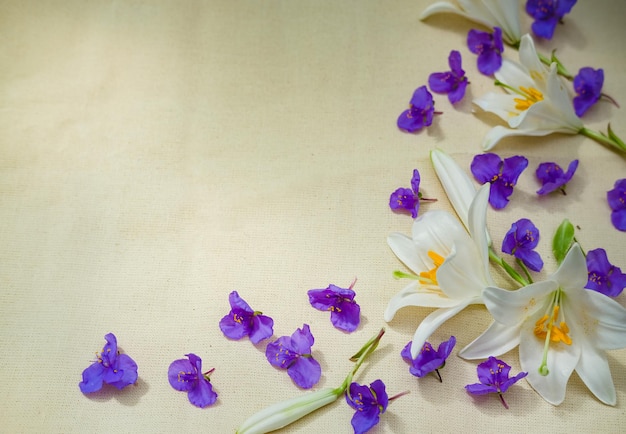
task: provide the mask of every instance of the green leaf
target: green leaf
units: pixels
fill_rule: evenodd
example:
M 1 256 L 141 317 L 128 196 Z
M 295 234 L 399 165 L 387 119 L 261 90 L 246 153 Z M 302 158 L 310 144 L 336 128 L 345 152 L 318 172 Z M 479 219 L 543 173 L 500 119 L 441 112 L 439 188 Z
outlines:
M 553 239 L 553 246 L 552 244 L 553 253 L 559 265 L 562 262 L 570 248 L 574 240 L 574 227 L 570 221 L 566 219 L 564 219 L 560 226 L 557 229 Z
M 618 143 L 621 147 L 625 147 L 626 146 L 622 140 L 615 134 L 611 128 L 610 123 L 608 125 L 608 134 L 609 138 Z

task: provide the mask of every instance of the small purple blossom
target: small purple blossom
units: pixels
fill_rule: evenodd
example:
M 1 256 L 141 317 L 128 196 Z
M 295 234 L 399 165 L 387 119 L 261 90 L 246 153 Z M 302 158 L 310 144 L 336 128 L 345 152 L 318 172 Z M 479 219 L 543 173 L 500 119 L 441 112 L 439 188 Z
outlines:
M 567 172 L 563 172 L 563 169 L 557 164 L 553 162 L 546 162 L 539 165 L 536 170 L 536 176 L 542 184 L 542 186 L 537 192 L 537 194 L 542 195 L 548 194 L 559 189 L 564 195 L 566 185 L 572 178 L 579 164 L 579 160 L 572 160 L 569 165 Z
M 201 358 L 192 353 L 184 355 L 189 359 L 178 359 L 171 363 L 168 370 L 168 379 L 170 384 L 175 390 L 187 392 L 189 401 L 197 407 L 204 408 L 215 403 L 218 396 L 213 390 L 209 377 L 214 368 L 202 374 L 202 362 Z
M 604 79 L 604 74 L 601 68 L 596 70 L 590 67 L 585 67 L 580 69 L 578 75 L 574 76 L 573 85 L 574 89 L 577 95 L 573 100 L 575 111 L 577 116 L 582 117 L 585 112 L 599 100 L 602 94 L 602 90 Z
M 452 50 L 449 55 L 448 62 L 451 70 L 446 72 L 440 72 L 432 73 L 429 77 L 428 83 L 431 90 L 437 93 L 447 93 L 450 103 L 454 104 L 463 99 L 468 82 L 465 72 L 462 68 L 462 60 L 461 55 L 457 50 Z
M 360 307 L 354 299 L 355 295 L 353 288 L 355 281 L 347 288 L 341 288 L 332 284 L 325 289 L 313 289 L 308 291 L 308 295 L 310 303 L 314 308 L 323 311 L 331 311 L 330 318 L 334 327 L 347 332 L 354 332 L 360 323 Z
M 511 367 L 504 362 L 490 355 L 487 361 L 480 363 L 477 367 L 477 372 L 480 383 L 471 384 L 464 386 L 469 393 L 480 395 L 491 393 L 498 393 L 501 401 L 505 408 L 509 408 L 503 397 L 503 393 L 507 391 L 509 387 L 521 379 L 527 376 L 527 372 L 521 372 L 514 377 L 510 378 L 509 374 Z
M 482 184 L 490 182 L 490 189 L 489 202 L 494 208 L 499 209 L 504 208 L 509 202 L 509 197 L 513 192 L 513 188 L 516 184 L 519 177 L 528 165 L 528 160 L 522 156 L 515 156 L 507 158 L 503 160 L 496 154 L 493 153 L 477 154 L 471 164 L 471 170 L 476 180 Z
M 108 333 L 105 337 L 106 343 L 100 353 L 97 353 L 97 360 L 83 371 L 82 375 L 83 379 L 79 384 L 80 391 L 86 394 L 95 392 L 101 389 L 104 383 L 109 384 L 119 389 L 121 389 L 136 382 L 138 378 L 137 365 L 131 357 L 125 354 L 120 354 L 117 347 L 117 341 L 114 333 Z
M 468 32 L 467 41 L 468 47 L 471 52 L 478 55 L 477 62 L 477 67 L 480 72 L 485 75 L 492 75 L 499 70 L 502 64 L 502 55 L 504 48 L 502 38 L 502 30 L 498 27 L 494 27 L 494 33 L 480 31 L 473 29 Z
M 502 243 L 502 252 L 514 255 L 517 259 L 521 260 L 527 267 L 534 271 L 539 272 L 543 266 L 543 262 L 538 252 L 533 250 L 538 244 L 540 236 L 539 231 L 533 223 L 528 219 L 523 218 L 512 224 L 510 229 L 505 236 Z
M 398 117 L 397 124 L 399 128 L 411 133 L 419 130 L 432 124 L 434 113 L 434 103 L 432 95 L 427 89 L 426 86 L 421 86 L 415 90 L 410 102 L 408 111 L 406 110 Z
M 528 0 L 526 4 L 526 12 L 535 20 L 532 25 L 533 34 L 548 39 L 552 38 L 557 23 L 561 21 L 565 14 L 569 13 L 576 3 L 576 0 Z
M 406 211 L 410 212 L 412 217 L 416 218 L 418 214 L 420 205 L 420 201 L 436 201 L 436 199 L 429 199 L 423 198 L 421 192 L 419 191 L 420 183 L 420 175 L 418 170 L 414 169 L 411 181 L 411 189 L 407 188 L 399 188 L 390 195 L 389 205 L 392 210 L 402 212 Z
M 314 338 L 308 325 L 304 324 L 302 329 L 298 329 L 290 336 L 283 336 L 266 346 L 266 357 L 270 364 L 278 368 L 287 369 L 288 374 L 295 383 L 300 387 L 307 390 L 317 384 L 321 376 L 321 367 L 317 361 L 311 356 L 311 348 L 314 342 Z
M 219 324 L 220 328 L 225 336 L 231 339 L 239 340 L 245 336 L 249 336 L 251 343 L 256 344 L 273 335 L 273 319 L 262 314 L 262 312 L 252 310 L 248 304 L 240 297 L 236 290 L 229 294 L 229 301 L 231 308 L 229 314 L 223 317 Z
M 380 418 L 380 414 L 384 413 L 389 403 L 389 399 L 385 389 L 385 385 L 379 378 L 368 386 L 359 384 L 355 382 L 351 383 L 346 394 L 346 400 L 348 404 L 356 410 L 351 422 L 355 434 L 361 434 L 367 432 L 379 422 Z
M 452 335 L 449 340 L 441 343 L 436 351 L 429 342 L 425 342 L 420 352 L 414 360 L 411 356 L 411 350 L 412 342 L 409 342 L 404 348 L 401 353 L 402 358 L 412 366 L 409 369 L 411 374 L 420 378 L 425 376 L 429 373 L 435 371 L 437 374 L 440 382 L 442 381 L 439 369 L 443 368 L 448 357 L 451 353 L 456 343 L 456 338 Z
M 614 227 L 621 231 L 626 231 L 626 178 L 615 181 L 614 188 L 607 192 L 607 200 L 610 207 L 612 209 L 611 220 Z
M 626 274 L 622 273 L 620 268 L 611 264 L 604 249 L 599 248 L 594 250 L 589 251 L 586 256 L 586 260 L 588 272 L 588 282 L 586 288 L 599 292 L 610 297 L 615 297 L 621 294 L 626 285 Z

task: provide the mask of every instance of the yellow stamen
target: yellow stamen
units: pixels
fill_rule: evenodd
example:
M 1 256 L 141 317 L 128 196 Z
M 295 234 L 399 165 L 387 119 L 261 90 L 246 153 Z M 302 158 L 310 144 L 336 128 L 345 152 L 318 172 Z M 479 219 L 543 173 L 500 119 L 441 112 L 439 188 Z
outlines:
M 436 274 L 438 269 L 440 265 L 442 265 L 445 259 L 434 251 L 428 251 L 428 256 L 433 260 L 434 266 L 431 270 L 424 272 L 420 272 L 420 277 L 426 278 L 432 280 L 435 285 L 439 284 L 438 283 L 436 278 Z
M 521 94 L 526 98 L 513 98 L 516 104 L 515 108 L 521 111 L 526 110 L 535 103 L 543 100 L 543 94 L 538 90 L 532 87 L 528 88 L 521 86 L 520 87 Z

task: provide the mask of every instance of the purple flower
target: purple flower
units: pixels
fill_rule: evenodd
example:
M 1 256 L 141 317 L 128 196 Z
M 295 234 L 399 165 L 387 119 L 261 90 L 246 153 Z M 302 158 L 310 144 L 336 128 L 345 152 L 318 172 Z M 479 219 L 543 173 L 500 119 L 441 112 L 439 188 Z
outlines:
M 586 260 L 588 272 L 588 282 L 585 287 L 589 289 L 594 290 L 610 297 L 615 297 L 621 294 L 626 285 L 626 274 L 622 273 L 620 268 L 613 265 L 609 262 L 605 249 L 600 248 L 589 251 L 586 256 Z
M 575 76 L 573 82 L 574 89 L 577 95 L 573 100 L 575 110 L 577 117 L 582 117 L 585 112 L 601 98 L 604 79 L 603 69 L 596 70 L 590 67 L 585 67 L 580 69 L 578 75 Z
M 511 228 L 504 237 L 502 245 L 502 252 L 514 255 L 517 259 L 521 260 L 527 267 L 534 271 L 539 272 L 543 266 L 543 262 L 539 254 L 533 250 L 538 244 L 540 235 L 539 231 L 533 223 L 528 219 L 523 218 L 512 224 Z
M 571 11 L 572 7 L 576 4 L 576 0 L 528 0 L 526 4 L 526 12 L 535 19 L 532 25 L 532 29 L 535 35 L 548 39 L 552 38 L 557 23 L 562 20 L 563 16 Z
M 180 359 L 176 360 L 170 364 L 168 372 L 168 377 L 170 385 L 176 390 L 188 392 L 188 398 L 191 403 L 196 406 L 202 408 L 209 406 L 215 403 L 218 395 L 213 390 L 210 382 L 209 375 L 214 369 L 202 374 L 202 362 L 201 358 L 192 353 L 184 355 L 189 359 Z
M 311 333 L 308 325 L 304 324 L 302 329 L 298 329 L 290 336 L 284 336 L 267 345 L 266 350 L 266 357 L 270 364 L 281 369 L 287 369 L 288 374 L 295 383 L 302 388 L 308 389 L 315 385 L 320 379 L 321 375 L 321 367 L 317 361 L 311 356 L 311 348 L 314 342 L 314 338 Z
M 389 205 L 392 210 L 409 211 L 414 219 L 418 214 L 420 203 L 421 193 L 419 192 L 420 180 L 420 175 L 418 170 L 414 168 L 411 184 L 412 188 L 399 188 L 390 195 Z
M 237 291 L 234 291 L 229 294 L 229 299 L 231 310 L 228 315 L 224 316 L 221 320 L 219 326 L 226 337 L 237 340 L 249 335 L 251 343 L 256 344 L 273 335 L 273 319 L 264 315 L 258 311 L 253 311 L 247 303 L 238 295 Z
M 504 362 L 491 356 L 487 360 L 477 366 L 477 372 L 480 383 L 471 384 L 464 386 L 469 393 L 480 395 L 491 393 L 498 393 L 501 401 L 505 408 L 509 408 L 504 399 L 502 394 L 506 392 L 509 387 L 521 379 L 527 376 L 527 372 L 521 372 L 514 377 L 509 378 L 509 374 L 511 367 Z
M 411 348 L 412 342 L 409 342 L 404 348 L 401 353 L 402 358 L 412 366 L 409 369 L 411 374 L 420 378 L 425 376 L 435 370 L 441 383 L 442 380 L 438 370 L 444 367 L 447 358 L 451 353 L 456 343 L 455 337 L 451 336 L 449 340 L 441 343 L 436 352 L 429 342 L 425 342 L 420 352 L 414 360 L 411 356 Z
M 346 398 L 347 403 L 357 411 L 355 413 L 351 421 L 355 434 L 361 434 L 366 432 L 379 423 L 380 414 L 384 413 L 388 405 L 389 401 L 385 388 L 385 384 L 379 379 L 371 383 L 369 387 L 365 385 L 360 385 L 354 382 L 349 387 Z
M 471 170 L 475 178 L 482 184 L 488 182 L 491 184 L 490 189 L 489 202 L 494 208 L 499 209 L 503 208 L 507 205 L 509 201 L 508 197 L 513 193 L 513 188 L 516 184 L 520 174 L 524 171 L 528 164 L 528 160 L 522 156 L 515 156 L 504 159 L 504 161 L 497 155 L 493 153 L 475 155 L 471 165 Z
M 101 389 L 104 382 L 120 389 L 136 382 L 138 378 L 137 365 L 133 359 L 125 354 L 120 354 L 117 348 L 117 341 L 114 334 L 108 333 L 105 337 L 106 343 L 100 353 L 96 353 L 98 358 L 95 362 L 84 370 L 82 374 L 83 381 L 78 384 L 82 393 L 90 393 L 95 392 Z
M 478 70 L 485 75 L 492 75 L 499 70 L 502 64 L 502 53 L 504 49 L 502 38 L 502 30 L 498 27 L 494 27 L 494 33 L 480 31 L 473 29 L 468 32 L 467 42 L 469 50 L 473 53 L 478 55 L 477 62 Z
M 399 128 L 412 133 L 432 124 L 434 112 L 434 102 L 432 96 L 425 86 L 421 86 L 415 90 L 410 102 L 408 111 L 407 109 L 398 117 L 397 124 Z
M 536 175 L 542 184 L 542 187 L 537 192 L 537 194 L 542 195 L 548 194 L 559 189 L 565 195 L 565 186 L 572 178 L 579 164 L 579 160 L 572 160 L 569 165 L 567 172 L 564 173 L 562 168 L 557 163 L 549 162 L 541 163 L 536 170 Z
M 447 93 L 449 101 L 453 104 L 461 100 L 464 96 L 468 81 L 467 77 L 465 77 L 465 72 L 462 68 L 462 62 L 461 55 L 457 50 L 452 50 L 449 55 L 448 62 L 451 70 L 446 72 L 440 72 L 432 73 L 429 77 L 428 83 L 431 90 L 437 93 Z
M 626 231 L 626 179 L 620 179 L 615 182 L 614 189 L 607 192 L 607 198 L 610 208 L 612 209 L 611 220 L 614 227 L 621 231 Z
M 353 332 L 358 326 L 360 322 L 360 306 L 354 301 L 355 293 L 352 289 L 356 280 L 346 289 L 331 284 L 325 289 L 313 289 L 308 291 L 309 300 L 311 305 L 318 310 L 331 312 L 330 317 L 333 326 L 339 329 L 349 332 Z

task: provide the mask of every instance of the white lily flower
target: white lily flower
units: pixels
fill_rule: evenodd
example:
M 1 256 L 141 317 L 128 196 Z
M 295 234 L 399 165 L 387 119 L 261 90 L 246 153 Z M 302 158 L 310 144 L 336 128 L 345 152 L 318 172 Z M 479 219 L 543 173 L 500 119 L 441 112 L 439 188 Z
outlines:
M 583 123 L 576 115 L 566 87 L 562 79 L 558 76 L 556 62 L 547 69 L 540 61 L 530 35 L 526 34 L 522 38 L 519 52 L 520 64 L 504 58 L 502 66 L 495 76 L 507 93 L 489 93 L 472 101 L 484 110 L 495 114 L 508 123 L 509 128 L 497 125 L 487 134 L 482 145 L 485 150 L 491 149 L 504 137 L 517 135 L 530 136 L 542 136 L 557 132 L 573 134 L 580 133 L 584 127 Z
M 488 247 L 485 226 L 489 187 L 484 185 L 476 195 L 469 209 L 469 234 L 458 220 L 446 211 L 430 211 L 417 218 L 413 225 L 412 238 L 398 233 L 391 234 L 388 238 L 388 243 L 395 255 L 410 269 L 416 273 L 415 280 L 391 299 L 384 315 L 385 322 L 391 321 L 399 309 L 408 306 L 434 307 L 439 308 L 427 316 L 419 325 L 413 337 L 411 351 L 415 358 L 428 337 L 444 322 L 458 313 L 470 304 L 483 304 L 482 293 L 484 288 L 494 284 L 489 271 Z
M 470 20 L 490 28 L 498 27 L 502 29 L 503 34 L 503 38 L 507 44 L 515 46 L 519 43 L 521 34 L 519 12 L 519 4 L 518 0 L 458 0 L 458 5 L 449 2 L 443 1 L 436 2 L 425 9 L 420 16 L 420 20 L 424 20 L 432 15 L 440 13 L 452 13 L 463 16 Z
M 483 334 L 460 352 L 460 356 L 467 359 L 476 359 L 503 354 L 518 345 L 521 369 L 528 372 L 527 382 L 548 402 L 556 406 L 563 402 L 569 377 L 574 370 L 595 396 L 604 403 L 610 405 L 616 405 L 616 394 L 605 352 L 609 349 L 626 348 L 626 309 L 609 297 L 595 291 L 584 289 L 588 278 L 585 258 L 578 244 L 574 244 L 558 270 L 545 281 L 534 283 L 515 291 L 492 287 L 485 289 L 483 299 L 495 321 Z

